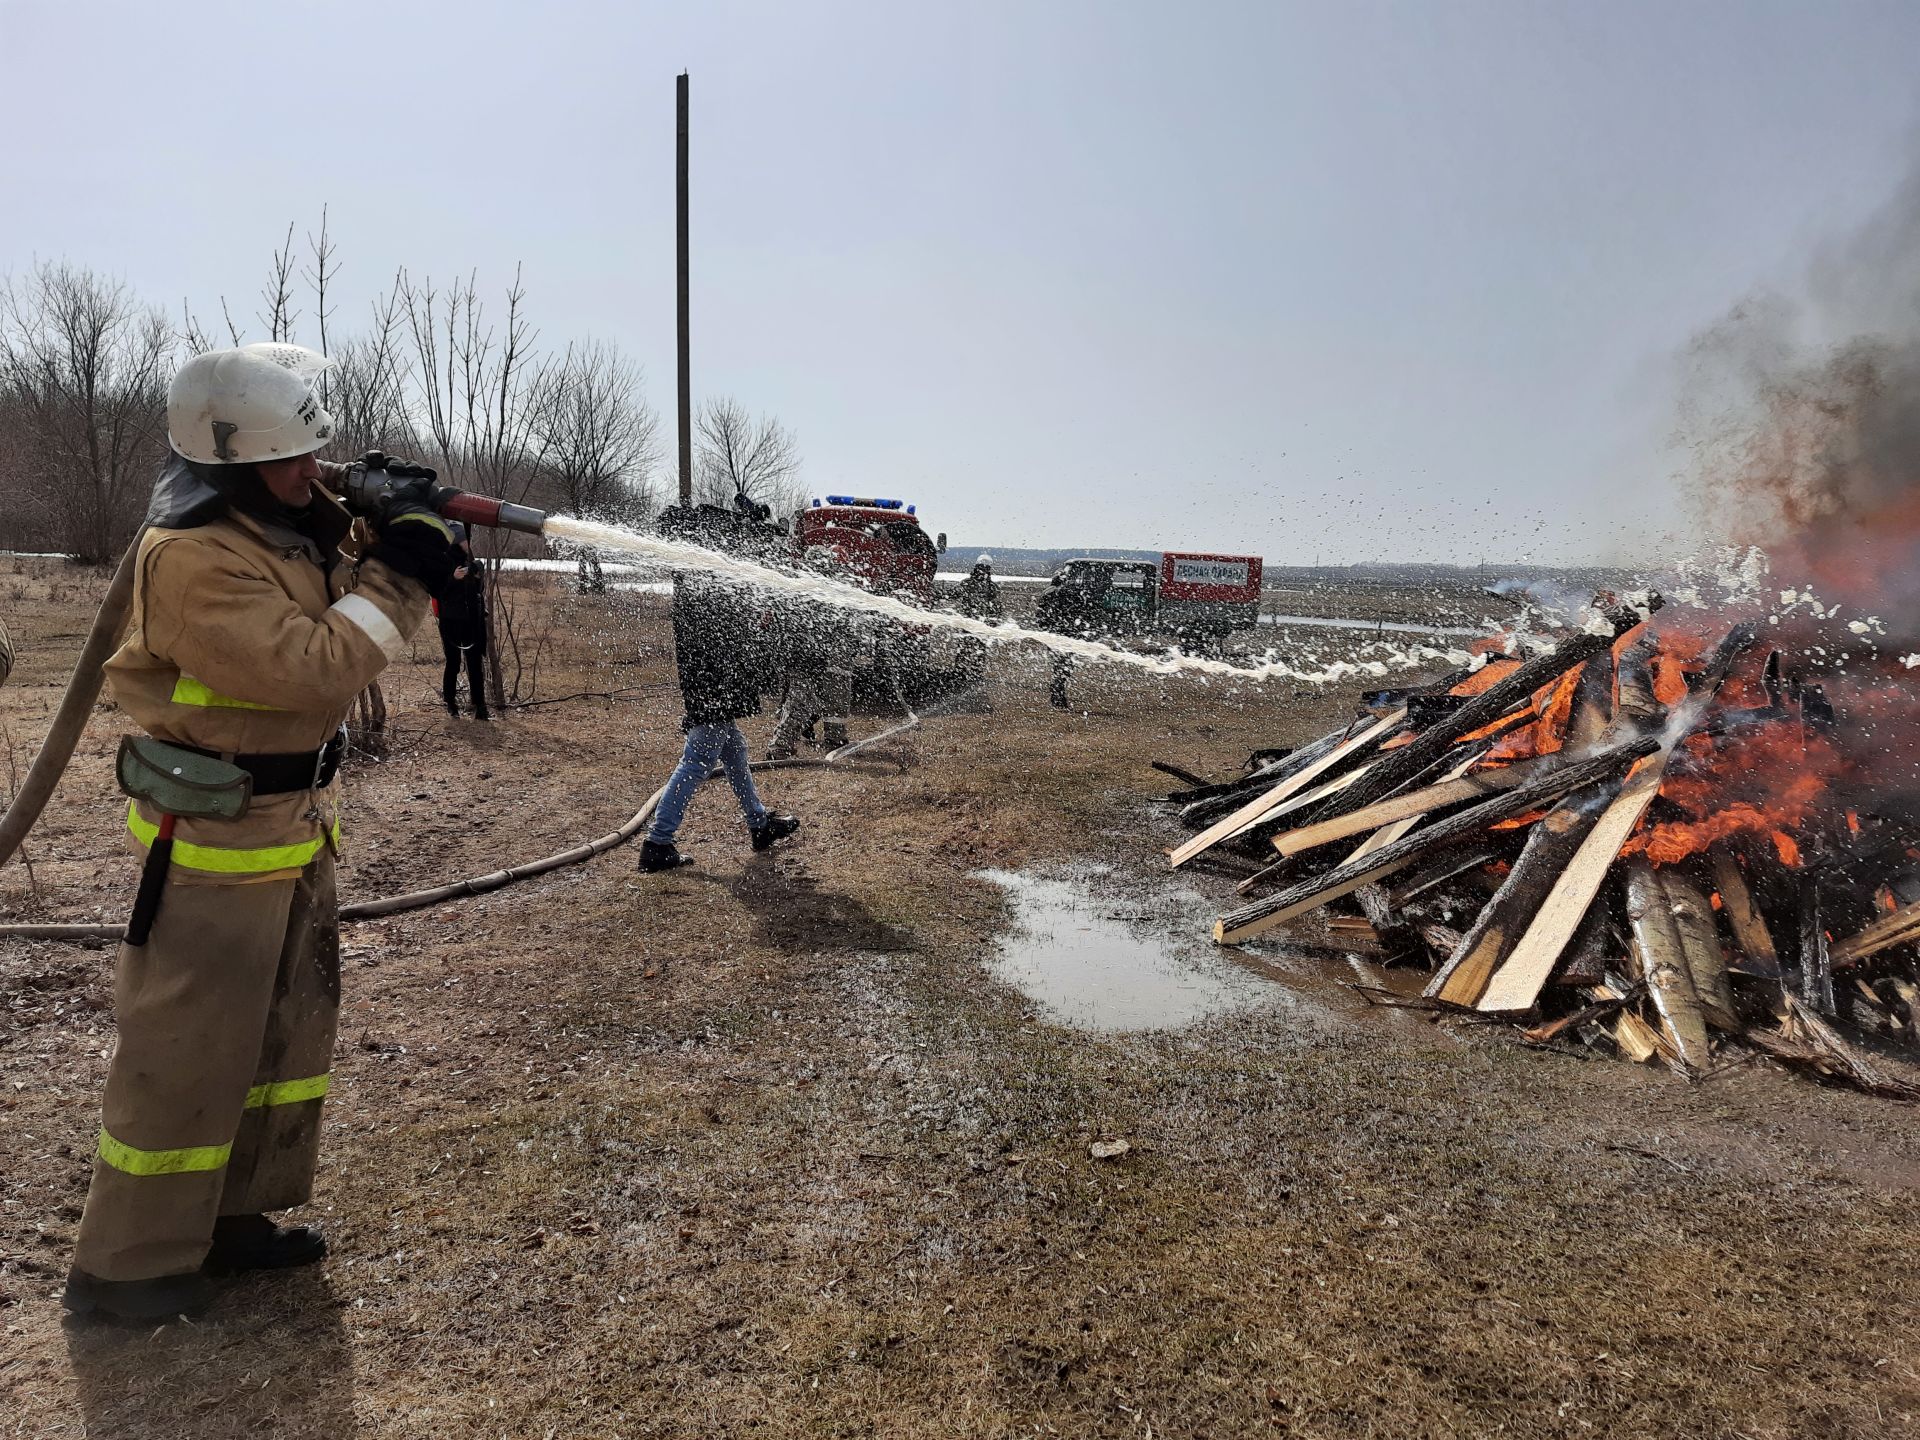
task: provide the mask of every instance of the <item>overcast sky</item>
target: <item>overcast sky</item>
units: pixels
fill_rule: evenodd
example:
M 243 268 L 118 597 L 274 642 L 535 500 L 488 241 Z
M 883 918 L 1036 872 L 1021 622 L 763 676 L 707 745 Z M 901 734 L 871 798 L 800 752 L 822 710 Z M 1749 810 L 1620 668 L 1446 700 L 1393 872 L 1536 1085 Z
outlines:
M 1920 4 L 1807 3 L 1395 3 L 718 3 L 160 4 L 0 3 L 0 266 L 62 256 L 117 275 L 161 303 L 251 315 L 267 257 L 291 219 L 308 229 L 326 204 L 345 259 L 349 317 L 401 265 L 438 276 L 471 270 L 497 292 L 520 262 L 544 341 L 605 336 L 645 363 L 653 402 L 670 417 L 673 398 L 673 75 L 692 75 L 695 396 L 731 394 L 797 431 L 811 488 L 899 494 L 967 543 L 1256 549 L 1278 564 L 1401 558 L 1554 562 L 1671 553 L 1677 357 L 1691 335 L 1757 287 L 1791 282 L 1820 238 L 1856 223 L 1891 191 L 1916 149 Z

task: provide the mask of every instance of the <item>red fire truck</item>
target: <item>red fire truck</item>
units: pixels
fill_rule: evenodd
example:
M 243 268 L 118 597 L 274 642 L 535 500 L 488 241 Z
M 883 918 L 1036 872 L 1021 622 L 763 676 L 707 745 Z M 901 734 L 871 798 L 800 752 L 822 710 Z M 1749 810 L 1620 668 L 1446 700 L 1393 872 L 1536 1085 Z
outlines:
M 924 605 L 932 601 L 938 557 L 946 548 L 946 535 L 929 538 L 917 518 L 916 507 L 898 499 L 830 495 L 797 512 L 792 528 L 794 548 L 799 556 L 823 548 L 831 551 L 840 564 L 877 592 L 899 592 Z

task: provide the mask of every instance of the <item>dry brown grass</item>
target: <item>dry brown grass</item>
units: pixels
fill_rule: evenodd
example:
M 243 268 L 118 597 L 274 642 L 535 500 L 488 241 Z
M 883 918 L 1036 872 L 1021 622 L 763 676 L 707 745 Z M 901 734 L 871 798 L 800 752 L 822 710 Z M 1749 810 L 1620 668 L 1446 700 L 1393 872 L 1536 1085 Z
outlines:
M 1002 691 L 997 715 L 945 718 L 890 750 L 905 766 L 769 777 L 768 793 L 808 821 L 793 848 L 752 858 L 725 793 L 703 795 L 685 839 L 700 868 L 643 883 L 624 851 L 483 899 L 347 929 L 347 991 L 321 1194 L 336 1251 L 323 1272 L 244 1282 L 200 1325 L 146 1335 L 63 1330 L 54 1301 L 72 1238 L 110 1030 L 107 951 L 14 944 L 0 951 L 0 1433 L 27 1436 L 869 1436 L 1130 1435 L 1779 1437 L 1911 1434 L 1920 1405 L 1912 1283 L 1916 1157 L 1912 1112 L 1757 1072 L 1698 1088 L 1612 1064 L 1585 1064 L 1314 994 L 1176 1033 L 1101 1038 L 1049 1025 L 981 964 L 1002 922 L 1003 893 L 970 872 L 1100 856 L 1134 906 L 1167 882 L 1147 849 L 1150 757 L 1227 769 L 1251 746 L 1323 729 L 1339 697 L 1269 702 L 1102 678 L 1084 691 L 1092 716 L 1055 717 L 1037 686 Z M 638 683 L 644 699 L 537 708 L 488 731 L 434 717 L 431 645 L 390 686 L 401 733 L 392 759 L 354 775 L 346 895 L 403 888 L 533 855 L 617 823 L 664 772 L 679 744 L 657 604 L 554 597 L 553 691 Z M 105 766 L 116 717 L 103 712 L 36 845 L 50 911 L 119 913 L 132 890 Z M 17 730 L 37 736 L 59 665 L 28 643 L 22 685 L 0 693 Z M 28 603 L 8 617 L 30 641 L 84 622 Z M 1116 1134 L 1134 1141 L 1124 1160 L 1092 1162 L 1087 1142 Z M 0 900 L 17 911 L 26 885 L 9 867 Z

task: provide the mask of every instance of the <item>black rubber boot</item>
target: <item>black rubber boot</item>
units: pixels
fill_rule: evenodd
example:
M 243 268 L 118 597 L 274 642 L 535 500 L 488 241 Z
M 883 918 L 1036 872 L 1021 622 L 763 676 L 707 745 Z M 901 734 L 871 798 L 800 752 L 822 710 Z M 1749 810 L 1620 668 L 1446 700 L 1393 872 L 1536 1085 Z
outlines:
M 193 1273 L 130 1281 L 105 1281 L 75 1267 L 70 1272 L 63 1297 L 64 1308 L 75 1317 L 126 1323 L 154 1324 L 201 1313 L 212 1304 L 220 1289 L 203 1274 Z
M 230 1275 L 254 1270 L 290 1268 L 317 1262 L 328 1252 L 324 1235 L 316 1228 L 305 1226 L 280 1227 L 263 1215 L 219 1216 L 215 1224 L 212 1246 L 202 1269 L 209 1275 Z
M 790 815 L 770 814 L 761 824 L 750 829 L 752 848 L 756 851 L 766 851 L 778 841 L 795 833 L 800 827 L 800 823 L 796 817 Z
M 672 843 L 660 843 L 645 839 L 641 847 L 637 869 L 642 873 L 656 873 L 673 870 L 694 863 L 691 857 L 682 855 Z

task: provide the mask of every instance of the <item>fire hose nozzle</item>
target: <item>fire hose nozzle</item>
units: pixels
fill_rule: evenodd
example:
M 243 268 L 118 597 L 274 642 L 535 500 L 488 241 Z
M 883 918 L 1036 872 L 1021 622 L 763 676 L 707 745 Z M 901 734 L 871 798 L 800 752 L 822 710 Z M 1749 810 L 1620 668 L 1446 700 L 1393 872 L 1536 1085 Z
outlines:
M 535 535 L 542 534 L 548 516 L 544 511 L 436 484 L 437 474 L 431 467 L 391 459 L 376 450 L 349 465 L 342 487 L 346 505 L 358 514 L 376 516 L 386 502 L 402 494 L 409 500 L 417 499 L 448 519 L 468 524 L 509 529 Z

